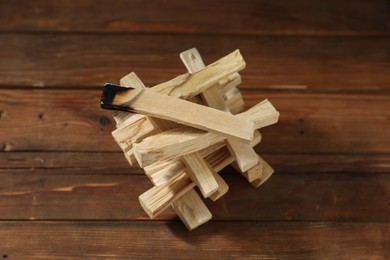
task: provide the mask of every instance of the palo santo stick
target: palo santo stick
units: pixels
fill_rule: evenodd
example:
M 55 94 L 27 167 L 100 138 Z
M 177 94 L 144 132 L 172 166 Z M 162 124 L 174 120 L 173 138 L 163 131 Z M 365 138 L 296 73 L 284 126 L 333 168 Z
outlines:
M 184 172 L 169 182 L 161 186 L 152 188 L 147 191 L 138 197 L 141 205 L 150 218 L 153 218 L 167 209 L 173 202 L 179 198 L 184 194 L 195 187 L 195 185 L 188 176 Z
M 256 129 L 271 125 L 277 123 L 279 118 L 279 113 L 270 102 L 266 99 L 244 112 L 239 114 L 241 116 L 253 121 L 255 123 Z
M 112 132 L 112 135 L 123 151 L 124 152 L 129 151 L 132 147 L 132 142 L 139 142 L 143 138 L 156 132 L 154 127 L 151 123 L 146 116 L 135 114 L 127 119 L 122 123 L 120 125 L 117 129 Z
M 173 165 L 178 164 L 182 164 L 179 158 L 177 158 L 172 160 L 158 161 L 154 162 L 154 163 L 144 167 L 145 174 L 148 176 L 153 175 L 153 174 L 161 171 L 162 172 L 166 171 L 164 170 L 172 167 L 176 167 Z M 155 186 L 159 186 L 157 185 L 155 184 Z M 184 168 L 183 169 L 184 171 Z M 177 173 L 177 170 L 176 171 Z
M 229 151 L 235 159 L 238 166 L 241 172 L 244 172 L 248 170 L 256 165 L 258 161 L 258 157 L 256 152 L 254 150 L 250 145 L 241 143 L 234 140 L 227 139 L 227 147 Z
M 242 176 L 246 178 L 248 182 L 252 182 L 262 177 L 262 165 L 259 161 L 257 164 L 248 170 L 244 172 L 242 172 L 236 163 L 233 163 L 232 165 L 237 171 L 241 173 Z
M 240 143 L 230 138 L 226 140 L 228 149 L 237 161 L 237 164 L 242 172 L 244 172 L 248 170 L 252 167 L 256 165 L 258 161 L 258 157 L 256 153 L 250 145 Z M 225 112 L 230 113 L 230 111 L 225 102 L 219 90 L 219 84 L 217 83 L 202 92 L 202 96 L 206 103 L 211 107 Z M 181 53 L 180 56 L 182 61 L 190 73 L 194 73 L 199 71 L 205 68 L 203 61 L 197 49 L 193 48 L 188 50 Z
M 217 181 L 218 185 L 218 187 L 217 191 L 216 191 L 209 196 L 210 199 L 214 201 L 218 200 L 220 198 L 228 192 L 229 188 L 229 187 L 222 177 L 214 170 L 213 171 L 214 177 Z
M 260 161 L 259 163 L 247 171 L 241 174 L 250 182 L 252 182 L 258 179 L 262 178 L 263 172 L 263 165 Z
M 188 99 L 199 94 L 209 87 L 210 87 L 220 80 L 231 74 L 241 70 L 245 68 L 245 62 L 238 49 L 230 54 L 213 63 L 209 65 L 204 69 L 193 75 L 187 73 L 167 82 L 158 85 L 152 88 L 154 91 L 160 93 L 168 95 L 174 97 L 184 99 Z
M 192 189 L 185 194 L 180 198 L 184 198 L 182 200 L 178 200 L 174 201 L 171 205 L 174 210 L 185 225 L 190 231 L 205 223 L 211 219 L 212 215 L 202 200 L 194 189 Z
M 202 90 L 201 94 L 204 100 L 208 105 L 210 107 L 226 112 L 230 112 L 228 108 L 226 107 L 225 102 L 222 96 L 220 95 L 218 87 L 219 87 L 218 81 L 215 81 L 209 88 Z M 202 70 L 206 68 L 206 67 L 197 49 L 193 48 L 186 51 L 180 53 L 180 57 L 183 63 L 186 67 L 188 71 L 191 75 L 198 73 Z M 223 78 L 219 80 L 223 81 Z
M 138 89 L 126 88 L 112 84 L 105 84 L 101 101 L 102 108 L 129 111 L 169 120 L 203 130 L 212 132 L 244 142 L 249 143 L 253 136 L 254 125 L 251 121 L 241 118 L 204 106 L 161 94 L 157 94 L 148 89 Z M 196 116 L 192 113 L 196 110 Z
M 219 184 L 215 177 L 213 170 L 199 154 L 200 153 L 194 153 L 182 156 L 182 161 L 187 169 L 187 173 L 191 176 L 197 176 L 192 180 L 199 188 L 200 186 L 203 188 L 205 195 L 204 197 L 208 197 L 216 191 L 222 188 Z M 203 174 L 199 174 L 200 171 L 205 168 L 209 169 L 212 175 L 211 177 L 208 175 Z M 216 185 L 213 183 L 216 182 Z
M 187 172 L 193 182 L 197 184 L 203 196 L 207 197 L 218 189 L 218 184 L 213 175 L 212 169 L 209 168 L 207 164 L 203 162 L 203 158 L 195 153 L 187 155 L 187 157 L 182 159 L 184 161 L 188 160 L 187 165 L 188 167 L 197 166 L 196 168 L 192 169 L 189 168 Z M 121 79 L 121 84 L 131 86 L 141 90 L 146 88 L 142 82 L 135 73 L 130 73 L 130 74 Z M 149 118 L 150 122 L 160 131 L 165 131 L 177 127 L 176 123 L 156 118 Z M 170 178 L 170 176 L 174 176 L 171 171 L 168 176 L 158 177 L 156 183 L 161 183 L 161 182 Z
M 143 167 L 149 165 L 154 162 L 160 160 L 167 160 L 199 151 L 224 140 L 224 137 L 211 133 L 202 131 L 184 126 L 173 129 L 145 138 L 142 142 L 134 144 L 135 156 L 140 166 Z
M 262 166 L 262 173 L 261 177 L 251 182 L 251 185 L 256 188 L 257 188 L 260 186 L 271 177 L 274 172 L 274 170 L 264 159 L 259 156 L 259 162 Z
M 178 175 L 183 173 L 186 169 L 185 165 L 179 160 L 169 160 L 171 161 L 161 162 L 159 166 L 159 170 L 147 173 L 145 170 L 145 172 L 153 184 L 157 187 L 162 185 L 168 182 L 172 179 Z

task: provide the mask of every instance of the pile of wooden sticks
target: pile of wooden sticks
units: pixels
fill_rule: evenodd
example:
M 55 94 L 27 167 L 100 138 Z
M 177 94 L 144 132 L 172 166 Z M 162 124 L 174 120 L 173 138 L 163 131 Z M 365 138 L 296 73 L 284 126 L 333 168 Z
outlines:
M 147 89 L 135 73 L 131 73 L 120 80 L 120 85 L 106 84 L 103 91 L 101 106 L 107 109 L 118 110 L 113 114 L 117 124 L 117 128 L 112 135 L 123 151 L 130 164 L 142 167 L 154 186 L 139 197 L 140 204 L 152 219 L 170 207 L 174 210 L 190 231 L 211 219 L 212 215 L 195 189 L 196 185 L 204 197 L 216 201 L 228 191 L 228 185 L 218 173 L 229 164 L 235 167 L 254 187 L 258 187 L 272 175 L 273 170 L 252 148 L 261 141 L 261 135 L 258 129 L 276 123 L 280 115 L 267 99 L 244 112 L 244 101 L 237 87 L 241 82 L 239 71 L 245 68 L 245 62 L 238 50 L 207 66 L 203 62 L 200 55 L 195 48 L 179 54 L 188 72 L 169 81 Z

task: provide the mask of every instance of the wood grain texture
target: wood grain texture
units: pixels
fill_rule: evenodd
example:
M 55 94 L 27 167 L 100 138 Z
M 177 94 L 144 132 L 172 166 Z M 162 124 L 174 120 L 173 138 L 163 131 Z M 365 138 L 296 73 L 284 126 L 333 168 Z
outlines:
M 239 1 L 235 0 L 223 1 L 208 1 L 204 0 L 190 1 L 167 1 L 159 0 L 146 4 L 140 0 L 131 1 L 119 0 L 114 3 L 100 0 L 73 0 L 64 2 L 39 0 L 32 2 L 20 0 L 1 1 L 0 8 L 0 31 L 21 31 L 44 32 L 53 31 L 70 32 L 74 31 L 83 32 L 175 33 L 198 34 L 271 35 L 277 34 L 285 35 L 388 35 L 390 30 L 389 17 L 389 3 L 384 0 L 367 1 L 361 0 L 351 2 L 345 1 L 313 1 L 305 0 L 283 1 L 261 0 Z
M 257 151 L 261 153 L 384 153 L 390 153 L 389 119 L 390 112 L 388 108 L 390 100 L 390 95 L 362 94 L 314 94 L 270 92 L 261 93 L 243 92 L 248 108 L 267 97 L 281 113 L 278 125 L 263 128 L 262 133 L 264 137 L 262 143 L 257 147 Z M 100 110 L 99 103 L 101 92 L 97 90 L 0 90 L 0 110 L 2 114 L 0 121 L 0 129 L 3 133 L 0 137 L 0 144 L 3 151 L 119 151 L 119 147 L 115 143 L 110 133 L 114 128 L 115 123 L 108 111 Z M 14 109 L 17 103 L 18 109 Z
M 249 223 L 236 222 L 214 223 L 201 227 L 191 232 L 187 231 L 181 223 L 173 222 L 73 222 L 18 222 L 6 221 L 0 223 L 0 235 L 2 239 L 0 246 L 0 254 L 10 259 L 84 259 L 88 258 L 121 259 L 192 259 L 196 256 L 205 259 L 346 259 L 386 259 L 390 257 L 389 244 L 390 225 L 386 223 Z
M 49 152 L 0 152 L 0 173 L 18 173 L 35 172 L 39 174 L 55 174 L 59 172 L 75 175 L 95 174 L 126 175 L 143 174 L 142 169 L 135 167 L 130 167 L 128 163 L 121 152 Z M 298 154 L 284 153 L 272 154 L 262 153 L 262 157 L 271 164 L 277 173 L 289 174 L 304 173 L 313 173 L 313 172 L 325 174 L 330 173 L 351 173 L 355 174 L 364 173 L 390 173 L 390 154 L 308 154 Z
M 301 174 L 284 174 L 276 173 L 264 184 L 258 189 L 253 188 L 243 176 L 228 167 L 221 175 L 226 181 L 230 188 L 228 193 L 216 202 L 206 199 L 206 203 L 213 215 L 213 220 L 270 221 L 387 221 L 390 213 L 388 202 L 390 198 L 390 174 L 341 173 L 333 174 L 319 174 L 315 173 Z M 83 220 L 145 220 L 149 219 L 139 204 L 138 196 L 153 186 L 145 175 L 125 175 L 109 172 L 98 174 L 75 174 L 57 169 L 50 172 L 32 171 L 27 170 L 1 172 L 0 195 L 0 219 L 29 220 L 62 220 L 66 219 Z M 160 219 L 171 219 L 176 217 L 172 212 L 167 211 L 157 217 Z
M 134 70 L 146 85 L 151 86 L 167 81 L 185 72 L 185 68 L 181 63 L 177 53 L 196 46 L 202 54 L 206 64 L 211 63 L 239 47 L 248 67 L 242 72 L 242 89 L 275 89 L 317 91 L 372 91 L 389 90 L 390 82 L 388 75 L 390 74 L 390 39 L 386 37 L 295 37 L 263 36 L 257 37 L 243 36 L 237 37 L 208 35 L 204 36 L 186 35 L 139 35 L 117 34 L 106 36 L 99 34 L 43 34 L 45 35 L 5 33 L 0 35 L 0 86 L 5 87 L 21 86 L 26 87 L 97 87 L 101 88 L 105 82 L 118 82 L 120 78 Z

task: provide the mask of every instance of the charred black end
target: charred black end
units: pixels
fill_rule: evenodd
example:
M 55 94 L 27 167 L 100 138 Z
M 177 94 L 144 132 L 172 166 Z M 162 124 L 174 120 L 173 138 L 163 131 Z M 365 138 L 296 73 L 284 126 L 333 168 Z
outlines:
M 100 104 L 101 104 L 101 108 L 105 109 L 116 110 L 127 111 L 131 112 L 131 108 L 119 106 L 114 104 L 114 101 L 117 94 L 128 91 L 130 89 L 134 89 L 130 87 L 122 87 L 118 85 L 110 83 L 106 83 L 104 86 Z
M 107 106 L 112 106 L 116 95 L 121 92 L 125 91 L 126 89 L 126 88 L 110 83 L 106 83 L 104 86 L 102 95 L 101 100 L 101 105 L 104 109 Z

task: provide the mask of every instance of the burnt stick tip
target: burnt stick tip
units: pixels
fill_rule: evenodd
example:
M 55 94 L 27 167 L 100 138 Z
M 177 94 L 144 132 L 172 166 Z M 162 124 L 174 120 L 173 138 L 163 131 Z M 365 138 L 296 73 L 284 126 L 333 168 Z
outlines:
M 127 111 L 129 109 L 126 109 L 120 106 L 114 104 L 114 102 L 115 98 L 118 93 L 125 92 L 130 89 L 134 89 L 131 87 L 124 87 L 114 84 L 110 83 L 106 83 L 103 88 L 103 91 L 100 104 L 101 104 L 101 108 L 105 109 L 116 110 L 123 110 Z

